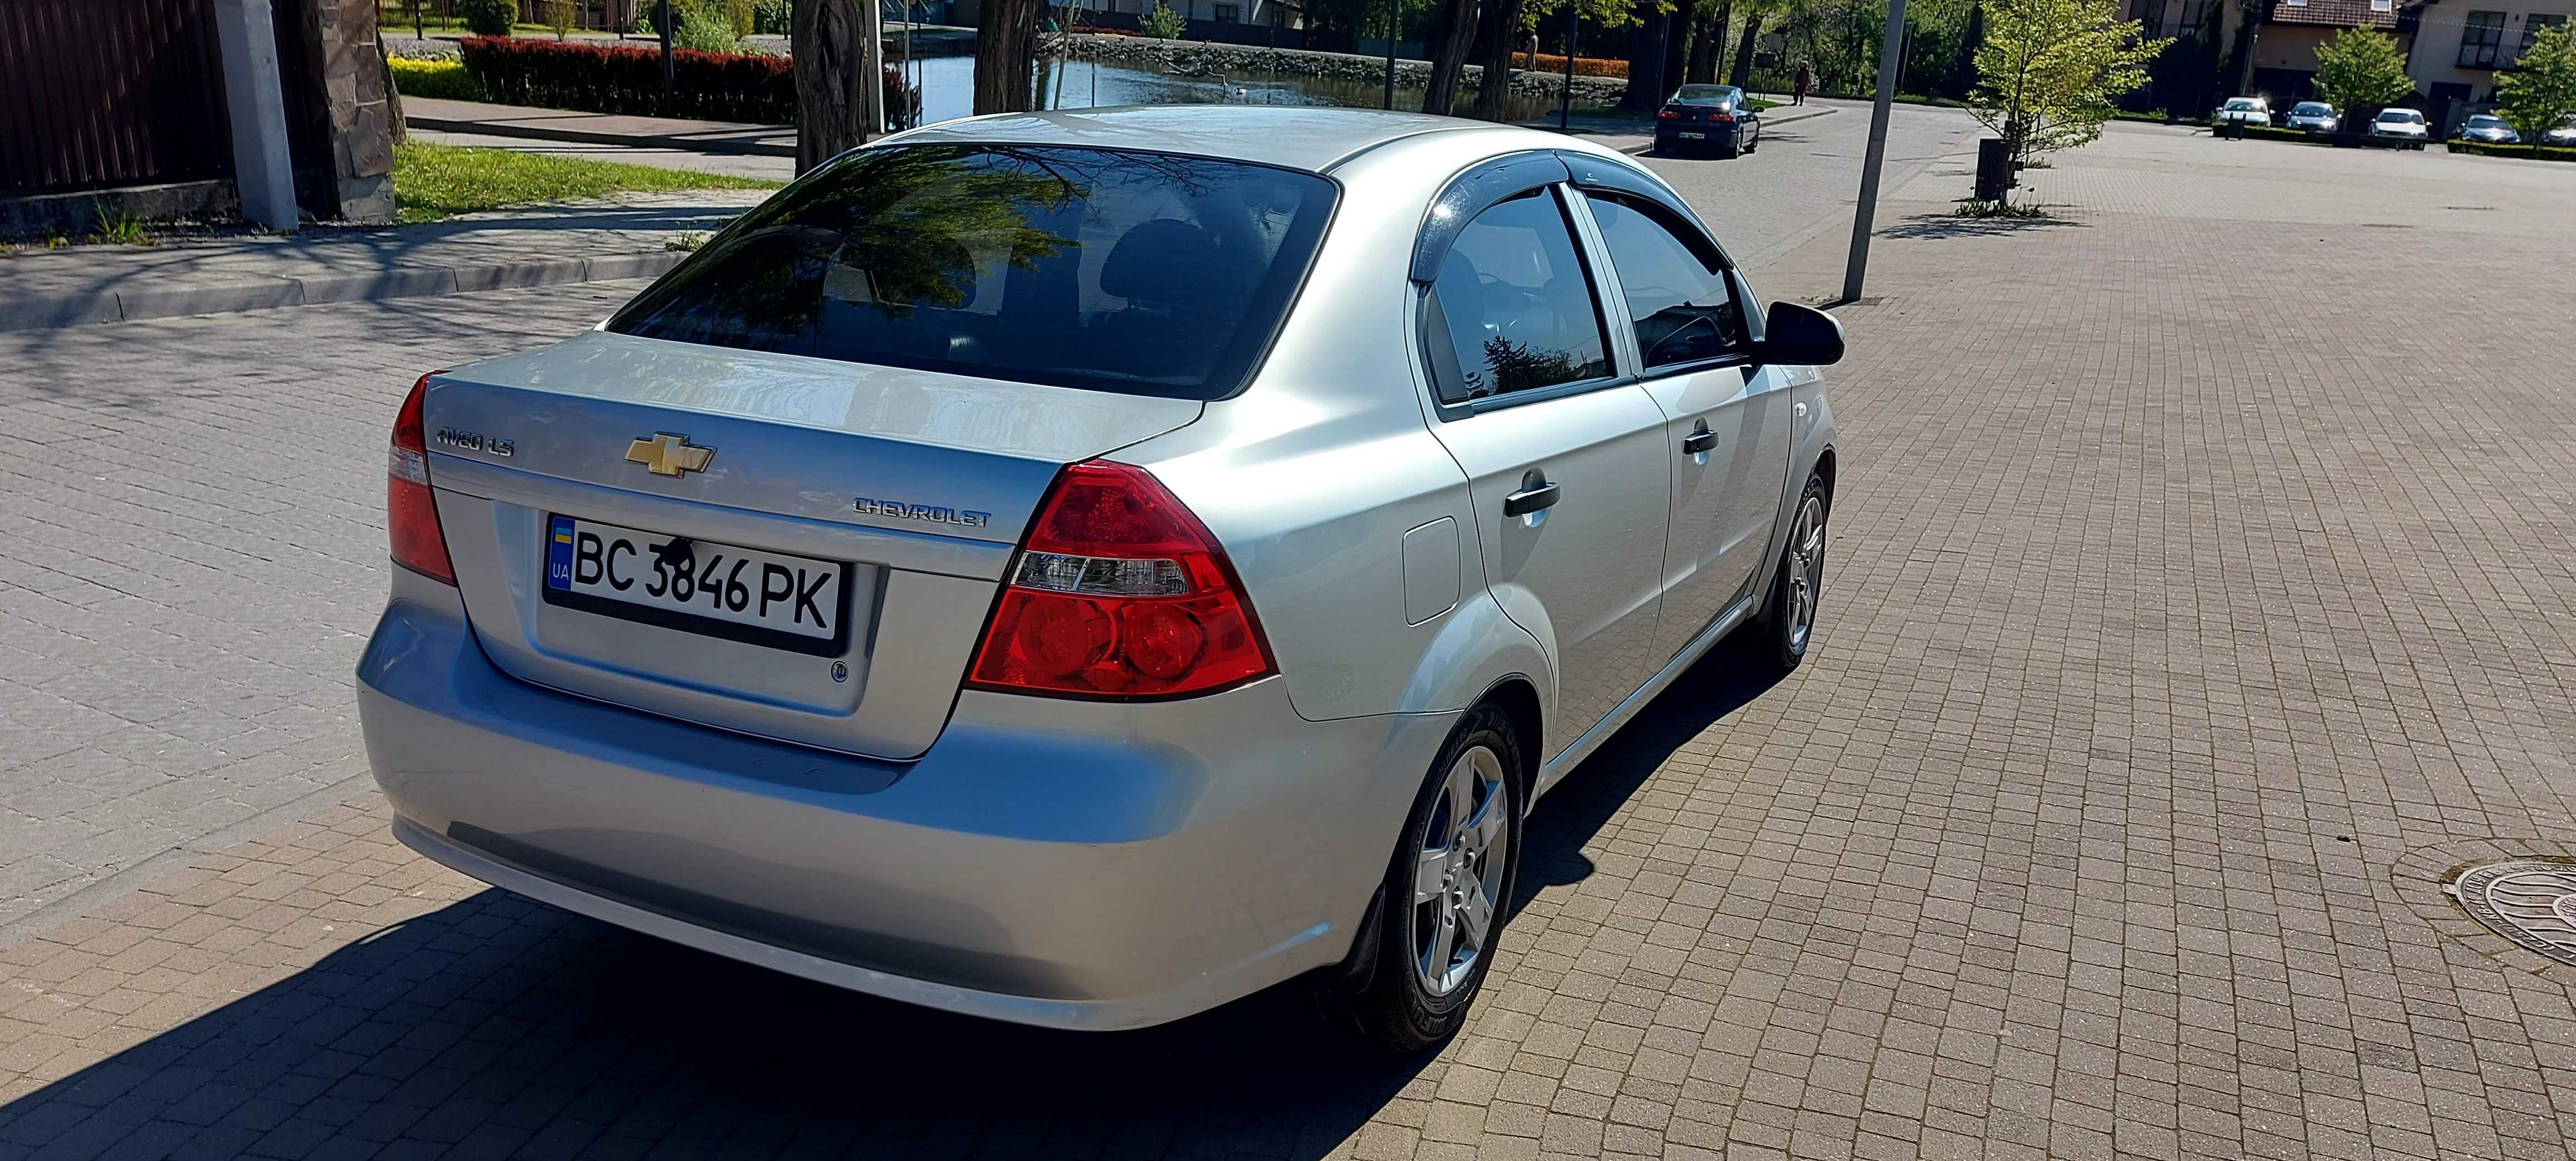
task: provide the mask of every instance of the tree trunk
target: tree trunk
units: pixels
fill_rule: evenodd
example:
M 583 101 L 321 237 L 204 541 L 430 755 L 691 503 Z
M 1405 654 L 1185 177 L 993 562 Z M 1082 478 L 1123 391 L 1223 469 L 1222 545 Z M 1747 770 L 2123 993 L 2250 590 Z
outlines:
M 1618 108 L 1635 111 L 1649 110 L 1658 107 L 1663 94 L 1662 67 L 1670 25 L 1670 15 L 1647 11 L 1642 16 L 1642 24 L 1629 36 L 1628 83 L 1618 103 Z
M 1512 74 L 1512 55 L 1518 35 L 1523 0 L 1485 0 L 1479 15 L 1477 42 L 1481 49 L 1482 76 L 1472 114 L 1478 119 L 1499 122 L 1507 120 L 1508 104 Z
M 1975 89 L 1978 78 L 1975 56 L 1984 39 L 1984 16 L 1981 4 L 1971 6 L 1957 57 L 1949 81 L 1946 95 L 1956 98 L 1964 98 Z
M 2257 0 L 2247 0 L 2243 7 L 2238 27 L 2221 83 L 2220 99 L 2243 94 L 2247 91 L 2255 58 L 2254 53 L 2260 22 L 2268 17 L 2268 5 Z
M 1739 88 L 1744 88 L 1749 84 L 1754 61 L 1756 43 L 1759 37 L 1764 14 L 1758 10 L 1747 13 L 1740 35 L 1729 83 Z
M 1713 12 L 1701 17 L 1698 30 L 1691 44 L 1684 75 L 1687 83 L 1712 84 L 1717 82 L 1717 67 L 1724 50 L 1725 36 L 1731 26 L 1732 0 L 1720 0 Z
M 1663 90 L 1668 92 L 1680 84 L 1686 66 L 1688 41 L 1697 17 L 1701 0 L 1676 0 L 1676 9 L 1669 17 L 1668 30 L 1665 39 L 1665 52 L 1660 76 Z
M 1477 20 L 1478 0 L 1446 0 L 1442 7 L 1442 16 L 1432 24 L 1431 67 L 1422 104 L 1422 112 L 1447 116 L 1453 112 L 1466 58 L 1473 46 Z
M 797 172 L 801 174 L 863 141 L 861 128 L 864 109 L 860 87 L 863 60 L 857 0 L 796 0 L 791 20 L 793 50 L 792 65 L 797 98 Z
M 1032 107 L 1032 74 L 1035 62 L 1038 20 L 1043 8 L 1043 0 L 986 0 L 982 7 L 976 37 L 973 113 L 978 114 L 1029 111 Z

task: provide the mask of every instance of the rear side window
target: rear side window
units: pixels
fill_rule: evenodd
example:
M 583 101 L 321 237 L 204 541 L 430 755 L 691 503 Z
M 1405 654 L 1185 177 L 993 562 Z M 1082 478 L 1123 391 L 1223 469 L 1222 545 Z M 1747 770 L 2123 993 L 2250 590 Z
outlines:
M 1622 199 L 1588 194 L 1588 203 L 1601 234 L 1632 321 L 1644 366 L 1650 369 L 1717 358 L 1741 352 L 1750 340 L 1742 312 L 1715 254 L 1690 244 L 1645 209 Z
M 654 338 L 1127 393 L 1209 399 L 1237 390 L 1277 329 L 1328 220 L 1336 187 L 1314 175 L 1211 159 L 1081 148 L 993 145 L 902 145 L 847 154 L 748 213 L 610 320 L 609 331 Z
M 1600 315 L 1562 208 L 1551 190 L 1539 189 L 1488 207 L 1460 231 L 1432 286 L 1426 303 L 1424 340 L 1438 396 L 1448 404 L 1607 376 L 1610 372 Z

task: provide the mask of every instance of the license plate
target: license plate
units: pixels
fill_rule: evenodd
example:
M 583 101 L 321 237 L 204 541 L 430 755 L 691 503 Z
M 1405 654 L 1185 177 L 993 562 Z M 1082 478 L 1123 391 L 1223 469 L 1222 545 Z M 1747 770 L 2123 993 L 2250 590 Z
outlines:
M 553 514 L 547 522 L 545 601 L 550 604 L 677 629 L 822 656 L 838 656 L 846 644 L 849 565 L 645 531 Z
M 1705 133 L 1701 132 L 1681 132 L 1677 134 L 1680 138 L 1685 139 L 1697 140 L 1705 138 Z

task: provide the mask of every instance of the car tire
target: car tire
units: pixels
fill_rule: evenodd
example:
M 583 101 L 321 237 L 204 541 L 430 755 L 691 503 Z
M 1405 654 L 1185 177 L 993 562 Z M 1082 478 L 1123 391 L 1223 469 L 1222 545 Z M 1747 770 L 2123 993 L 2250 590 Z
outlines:
M 1318 996 L 1326 1014 L 1375 1047 L 1399 1053 L 1416 1053 L 1444 1042 L 1461 1028 L 1492 963 L 1494 946 L 1509 915 L 1519 862 L 1527 768 L 1512 724 L 1501 708 L 1487 703 L 1467 712 L 1442 748 L 1413 804 L 1354 958 L 1357 968 Z M 1464 963 L 1458 961 L 1458 939 L 1470 913 L 1483 915 L 1482 932 Z M 1426 898 L 1423 883 L 1431 873 L 1441 876 Z
M 1742 152 L 1741 148 L 1736 145 L 1730 144 L 1719 148 L 1718 155 L 1721 159 L 1734 159 L 1740 156 Z
M 1783 674 L 1796 670 L 1809 650 L 1820 596 L 1830 503 L 1820 475 L 1811 474 L 1790 514 L 1790 526 L 1763 616 L 1761 655 Z

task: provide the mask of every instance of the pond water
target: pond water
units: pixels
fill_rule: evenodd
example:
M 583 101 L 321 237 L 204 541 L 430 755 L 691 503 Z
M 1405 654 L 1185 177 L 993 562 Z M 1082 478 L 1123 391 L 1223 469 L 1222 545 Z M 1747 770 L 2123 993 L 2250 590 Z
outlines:
M 1383 107 L 1383 82 L 1362 82 L 1293 74 L 1255 73 L 1229 77 L 1184 76 L 1126 64 L 1100 64 L 1077 60 L 1061 63 L 1048 74 L 1047 91 L 1040 95 L 1040 107 L 1074 109 L 1096 106 L 1140 104 L 1265 104 L 1364 108 Z M 912 64 L 920 80 L 925 121 L 932 122 L 971 116 L 974 61 L 971 56 L 917 58 Z M 1515 93 L 1508 106 L 1513 119 L 1535 118 L 1555 112 L 1554 99 Z M 1421 106 L 1422 89 L 1398 85 L 1396 108 L 1413 111 Z M 1473 93 L 1462 93 L 1459 111 L 1464 114 Z

